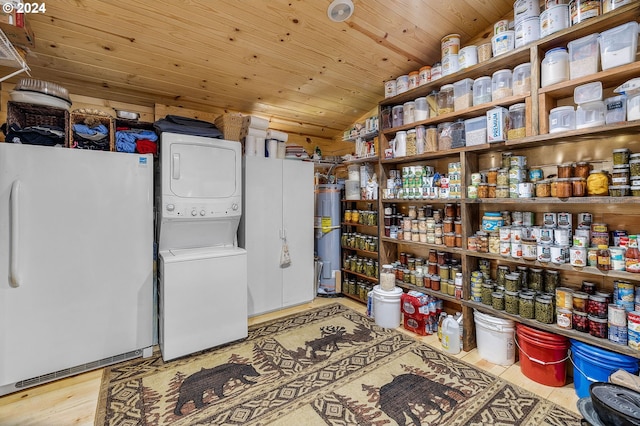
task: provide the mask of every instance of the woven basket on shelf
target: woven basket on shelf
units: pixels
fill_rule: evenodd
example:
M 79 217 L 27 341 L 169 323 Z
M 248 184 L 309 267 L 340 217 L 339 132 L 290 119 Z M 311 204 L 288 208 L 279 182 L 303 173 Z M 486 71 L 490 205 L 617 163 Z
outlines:
M 69 112 L 64 109 L 47 106 L 9 101 L 7 103 L 7 125 L 18 124 L 21 128 L 44 125 L 55 126 L 62 128 L 65 132 L 65 142 L 68 138 L 69 130 Z
M 218 129 L 223 133 L 224 139 L 234 141 L 239 141 L 241 140 L 243 125 L 243 115 L 236 113 L 227 113 L 221 115 L 214 120 L 215 124 Z

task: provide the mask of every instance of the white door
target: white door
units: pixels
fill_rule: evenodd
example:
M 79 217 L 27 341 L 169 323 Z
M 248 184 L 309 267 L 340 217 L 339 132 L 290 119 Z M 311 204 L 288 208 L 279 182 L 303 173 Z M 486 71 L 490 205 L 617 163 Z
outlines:
M 0 386 L 150 346 L 152 342 L 153 246 L 152 175 L 153 166 L 151 156 L 22 145 L 3 143 L 0 147 L 0 242 Z
M 282 271 L 280 267 L 280 257 L 283 207 L 282 200 L 282 160 L 256 157 L 245 157 L 245 163 L 244 210 L 243 215 L 242 240 L 247 253 L 248 283 L 248 315 L 252 316 L 282 308 Z
M 315 297 L 316 291 L 314 280 L 314 198 L 313 175 L 313 163 L 290 160 L 283 160 L 283 222 L 292 262 L 290 267 L 283 269 L 283 306 L 289 306 L 309 302 Z

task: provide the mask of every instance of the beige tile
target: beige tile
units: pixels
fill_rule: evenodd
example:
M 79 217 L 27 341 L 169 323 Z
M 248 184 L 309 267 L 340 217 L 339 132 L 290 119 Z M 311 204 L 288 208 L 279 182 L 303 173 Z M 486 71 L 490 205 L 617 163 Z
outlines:
M 574 389 L 573 382 L 562 387 L 554 388 L 547 399 L 580 415 L 580 413 L 577 406 L 578 397 Z
M 499 376 L 504 373 L 508 366 L 504 366 L 492 363 L 486 360 L 481 357 L 476 349 L 474 349 L 466 353 L 466 355 L 461 359 L 471 364 L 482 370 L 495 375 Z

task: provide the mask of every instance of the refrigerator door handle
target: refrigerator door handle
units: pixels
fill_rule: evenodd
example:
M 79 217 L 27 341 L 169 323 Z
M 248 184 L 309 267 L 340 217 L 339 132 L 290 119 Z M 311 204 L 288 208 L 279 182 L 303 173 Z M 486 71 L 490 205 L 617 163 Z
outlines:
M 172 172 L 172 178 L 178 180 L 176 179 L 180 179 L 180 154 L 176 153 L 172 155 L 172 168 L 171 166 Z
M 19 225 L 19 204 L 20 182 L 19 180 L 14 180 L 11 187 L 10 200 L 10 264 L 9 277 L 10 285 L 15 288 L 20 286 L 18 270 L 18 263 L 19 239 L 18 235 Z

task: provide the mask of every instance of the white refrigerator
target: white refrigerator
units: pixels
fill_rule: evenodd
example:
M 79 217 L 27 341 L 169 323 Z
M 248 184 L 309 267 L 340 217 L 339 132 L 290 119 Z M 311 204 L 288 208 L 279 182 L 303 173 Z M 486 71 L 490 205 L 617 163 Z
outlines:
M 153 156 L 0 143 L 0 395 L 34 385 L 128 359 L 150 354 L 153 336 Z

